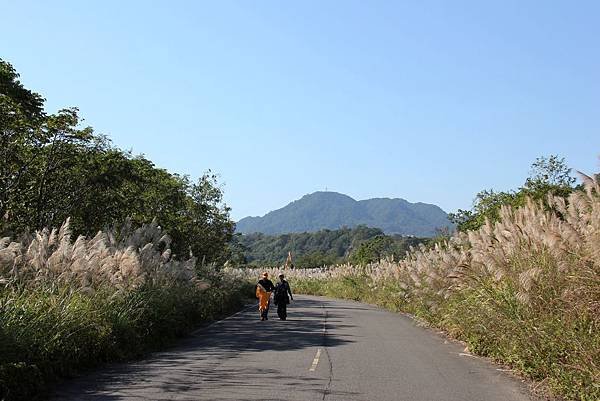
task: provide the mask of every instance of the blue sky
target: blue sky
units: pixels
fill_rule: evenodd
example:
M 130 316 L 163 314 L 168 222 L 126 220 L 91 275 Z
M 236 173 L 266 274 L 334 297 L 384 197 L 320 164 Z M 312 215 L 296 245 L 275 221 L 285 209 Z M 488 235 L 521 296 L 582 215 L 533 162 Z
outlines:
M 361 199 L 373 197 L 396 197 L 437 204 L 447 211 L 470 207 L 474 195 L 483 188 L 508 189 L 522 185 L 536 156 L 555 154 L 565 157 L 572 168 L 594 173 L 600 169 L 600 2 L 594 1 L 394 1 L 206 2 L 194 1 L 10 2 L 1 0 L 0 56 L 15 65 L 25 85 L 45 95 L 50 112 L 66 106 L 78 106 L 88 125 L 111 137 L 115 145 L 141 153 L 168 170 L 197 177 L 209 168 L 220 175 L 234 218 L 263 214 L 310 192 L 327 188 Z

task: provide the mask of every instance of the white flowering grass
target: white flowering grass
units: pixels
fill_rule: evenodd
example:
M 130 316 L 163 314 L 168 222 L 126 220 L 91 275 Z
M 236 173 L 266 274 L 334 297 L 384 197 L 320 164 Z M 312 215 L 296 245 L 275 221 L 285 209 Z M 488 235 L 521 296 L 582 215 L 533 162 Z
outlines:
M 197 260 L 193 257 L 183 261 L 173 259 L 170 248 L 171 238 L 154 222 L 134 230 L 128 223 L 119 231 L 98 232 L 93 238 L 78 237 L 73 241 L 68 219 L 60 229 L 44 229 L 24 238 L 20 241 L 14 241 L 8 238 L 0 239 L 0 284 L 23 288 L 58 287 L 92 293 L 101 288 L 118 292 L 130 291 L 145 285 L 164 285 L 172 283 L 203 285 L 198 281 L 194 268 Z
M 251 291 L 248 283 L 222 274 L 218 280 L 202 281 L 197 278 L 195 259 L 176 260 L 170 252 L 170 239 L 155 222 L 136 229 L 127 224 L 118 231 L 101 232 L 89 239 L 81 236 L 73 240 L 68 221 L 60 229 L 40 231 L 19 240 L 0 239 L 0 400 L 38 400 L 57 377 L 68 376 L 80 369 L 96 365 L 106 361 L 127 359 L 161 347 L 204 321 L 210 320 L 239 308 Z
M 597 177 L 584 177 L 585 189 L 571 194 L 567 199 L 554 196 L 548 198 L 549 207 L 531 201 L 517 209 L 502 207 L 500 221 L 494 224 L 488 222 L 479 230 L 456 234 L 444 243 L 413 249 L 401 261 L 385 260 L 364 266 L 343 265 L 311 269 L 288 270 L 284 272 L 296 291 L 354 299 L 378 304 L 391 309 L 408 311 L 468 342 L 472 350 L 510 365 L 532 378 L 543 383 L 556 394 L 575 400 L 600 400 L 600 184 Z M 236 272 L 256 279 L 263 269 L 241 270 Z M 276 278 L 279 269 L 264 269 Z

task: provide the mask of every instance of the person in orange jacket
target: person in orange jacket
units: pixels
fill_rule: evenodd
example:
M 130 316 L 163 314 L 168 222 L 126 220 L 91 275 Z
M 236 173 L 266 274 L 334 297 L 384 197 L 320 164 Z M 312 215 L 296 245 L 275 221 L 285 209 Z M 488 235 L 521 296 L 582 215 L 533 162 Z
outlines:
M 257 282 L 255 292 L 257 297 L 259 301 L 259 310 L 261 321 L 268 320 L 268 313 L 270 304 L 270 300 L 271 294 L 275 287 L 272 282 L 268 278 L 268 273 L 264 272 L 261 279 Z

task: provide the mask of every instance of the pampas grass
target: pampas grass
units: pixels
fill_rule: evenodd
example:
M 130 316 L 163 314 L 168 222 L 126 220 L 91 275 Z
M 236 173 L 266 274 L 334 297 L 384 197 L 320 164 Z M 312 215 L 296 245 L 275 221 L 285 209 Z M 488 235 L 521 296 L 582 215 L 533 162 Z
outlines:
M 80 237 L 73 239 L 68 220 L 58 229 L 45 229 L 17 240 L 0 239 L 0 400 L 29 400 L 41 398 L 56 379 L 103 362 L 127 359 L 161 347 L 204 321 L 211 320 L 241 306 L 252 288 L 247 283 L 222 273 L 217 281 L 211 278 L 217 273 L 207 265 L 202 270 L 206 277 L 201 280 L 196 273 L 196 260 L 192 257 L 182 260 L 174 258 L 170 249 L 170 237 L 154 222 L 134 229 L 128 221 L 122 228 L 97 233 L 93 238 Z
M 519 370 L 524 374 L 539 381 L 556 394 L 575 400 L 600 400 L 600 183 L 597 177 L 584 176 L 585 190 L 573 192 L 567 199 L 549 195 L 548 207 L 530 200 L 521 208 L 501 207 L 500 221 L 494 224 L 488 222 L 478 230 L 456 234 L 444 243 L 413 249 L 399 262 L 388 259 L 364 266 L 343 265 L 313 269 L 286 270 L 285 274 L 297 291 L 362 300 L 393 309 L 410 312 L 457 337 L 466 341 L 474 352 L 488 356 Z M 257 278 L 262 269 L 240 270 L 236 274 Z M 279 270 L 265 269 L 275 276 Z
M 26 236 L 20 241 L 12 241 L 8 238 L 0 239 L 0 281 L 6 285 L 21 288 L 64 287 L 90 294 L 101 288 L 117 292 L 131 291 L 144 285 L 165 285 L 171 283 L 203 285 L 198 281 L 194 268 L 197 260 L 193 257 L 182 261 L 173 259 L 170 248 L 171 239 L 161 229 L 155 221 L 134 230 L 129 222 L 118 231 L 98 232 L 91 240 L 79 235 L 73 242 L 69 219 L 58 229 L 45 229 Z

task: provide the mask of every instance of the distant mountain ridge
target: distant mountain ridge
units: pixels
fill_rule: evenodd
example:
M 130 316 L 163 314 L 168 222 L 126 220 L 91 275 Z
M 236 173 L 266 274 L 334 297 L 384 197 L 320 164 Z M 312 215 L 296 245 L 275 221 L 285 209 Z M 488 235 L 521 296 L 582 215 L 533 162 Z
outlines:
M 240 220 L 237 224 L 237 232 L 244 233 L 250 233 L 279 234 L 301 232 L 312 232 L 324 229 L 338 229 L 345 226 L 350 228 L 360 225 L 365 225 L 369 227 L 379 228 L 387 234 L 395 234 L 421 236 L 434 236 L 437 229 L 448 227 L 452 229 L 452 224 L 448 219 L 448 214 L 436 205 L 423 203 L 411 203 L 401 198 L 377 198 L 357 201 L 349 196 L 340 193 L 321 191 L 306 195 L 282 208 L 272 211 L 261 217 L 247 217 Z

